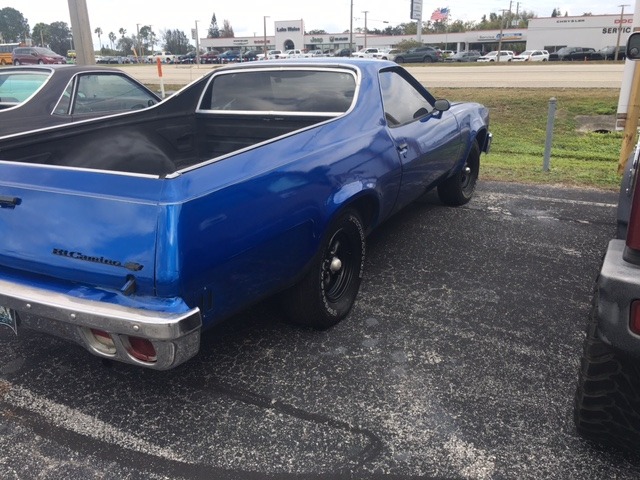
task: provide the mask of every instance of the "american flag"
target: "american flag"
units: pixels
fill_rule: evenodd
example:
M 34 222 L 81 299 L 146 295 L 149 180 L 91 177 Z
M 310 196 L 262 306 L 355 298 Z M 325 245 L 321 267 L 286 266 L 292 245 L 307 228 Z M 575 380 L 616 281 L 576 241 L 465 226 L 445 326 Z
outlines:
M 433 12 L 431 17 L 431 21 L 443 21 L 447 19 L 449 15 L 449 8 L 438 8 Z

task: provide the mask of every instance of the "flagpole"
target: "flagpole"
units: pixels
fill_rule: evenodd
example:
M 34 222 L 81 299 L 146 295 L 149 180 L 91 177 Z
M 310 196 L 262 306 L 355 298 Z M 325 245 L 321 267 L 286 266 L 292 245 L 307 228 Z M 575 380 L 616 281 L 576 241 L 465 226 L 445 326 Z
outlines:
M 421 39 L 422 27 L 422 8 L 420 11 L 419 19 L 417 25 L 417 41 L 420 43 L 422 43 Z

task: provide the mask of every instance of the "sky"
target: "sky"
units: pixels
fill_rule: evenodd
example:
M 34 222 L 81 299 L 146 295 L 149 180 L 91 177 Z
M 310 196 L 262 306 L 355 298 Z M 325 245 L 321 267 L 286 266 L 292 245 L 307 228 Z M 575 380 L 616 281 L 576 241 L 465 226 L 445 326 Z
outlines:
M 268 16 L 266 34 L 274 35 L 274 21 L 303 19 L 305 31 L 321 29 L 329 33 L 340 33 L 349 29 L 350 6 L 353 1 L 353 28 L 363 28 L 366 14 L 368 29 L 387 27 L 410 22 L 410 0 L 326 0 L 319 2 L 310 2 L 306 0 L 243 0 L 219 2 L 205 2 L 201 0 L 159 0 L 143 2 L 139 0 L 86 0 L 92 33 L 99 26 L 102 31 L 102 43 L 108 47 L 108 32 L 114 32 L 118 37 L 120 28 L 126 29 L 128 36 L 136 32 L 137 26 L 150 25 L 157 36 L 167 29 L 183 31 L 190 39 L 191 29 L 198 25 L 199 37 L 205 37 L 214 12 L 220 29 L 224 20 L 228 20 L 236 36 L 262 36 L 264 31 L 264 16 Z M 619 14 L 621 2 L 596 0 L 513 0 L 511 4 L 512 12 L 525 10 L 534 13 L 539 17 L 549 17 L 555 7 L 572 16 L 590 12 L 595 15 L 602 14 Z M 511 3 L 506 0 L 459 0 L 449 3 L 444 1 L 439 3 L 423 0 L 423 20 L 428 20 L 435 9 L 448 7 L 450 11 L 450 20 L 479 21 L 483 15 L 493 13 L 500 14 L 503 9 L 509 9 Z M 62 21 L 71 26 L 67 0 L 5 0 L 0 8 L 11 7 L 21 12 L 32 29 L 35 24 Z M 630 2 L 624 13 L 632 13 L 636 2 Z M 95 48 L 99 48 L 97 35 L 93 34 Z

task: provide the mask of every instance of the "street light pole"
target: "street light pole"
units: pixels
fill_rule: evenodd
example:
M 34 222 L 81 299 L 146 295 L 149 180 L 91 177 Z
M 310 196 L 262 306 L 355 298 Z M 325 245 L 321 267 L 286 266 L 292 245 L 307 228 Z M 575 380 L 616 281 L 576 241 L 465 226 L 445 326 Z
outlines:
M 195 20 L 195 30 L 196 56 L 196 65 L 199 66 L 199 43 L 198 20 Z
M 365 16 L 364 29 L 364 47 L 366 50 L 367 46 L 367 17 L 368 11 L 363 11 L 362 14 L 363 12 Z
M 618 61 L 618 53 L 623 25 L 624 8 L 630 5 L 619 5 L 620 8 L 621 6 L 620 22 L 618 28 L 616 47 L 614 57 L 614 61 Z
M 353 49 L 353 0 L 351 0 L 350 13 L 350 29 L 349 27 L 350 36 L 349 49 L 352 53 Z
M 270 17 L 268 16 L 263 16 L 263 40 L 264 60 L 267 60 L 267 44 L 266 23 L 266 19 Z

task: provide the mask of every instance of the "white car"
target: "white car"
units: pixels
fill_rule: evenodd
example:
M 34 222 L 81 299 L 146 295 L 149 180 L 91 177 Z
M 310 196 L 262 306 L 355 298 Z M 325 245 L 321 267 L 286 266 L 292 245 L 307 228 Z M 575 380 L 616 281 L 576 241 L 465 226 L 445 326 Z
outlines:
M 381 53 L 381 50 L 377 48 L 368 48 L 357 51 L 358 52 L 353 52 L 351 56 L 357 58 L 376 58 L 377 54 Z
M 382 50 L 381 50 L 377 53 L 373 55 L 373 58 L 377 58 L 378 59 L 395 61 L 395 58 L 397 54 L 401 52 L 401 50 L 397 49 L 384 49 Z
M 494 62 L 498 61 L 498 51 L 492 51 L 480 57 L 477 61 L 480 62 Z M 500 56 L 499 61 L 506 61 L 508 62 L 512 60 L 515 55 L 516 54 L 512 51 L 503 50 L 505 51 L 500 51 Z
M 267 55 L 267 60 L 276 59 L 280 58 L 281 54 L 282 56 L 282 51 L 280 50 L 268 50 Z
M 513 57 L 513 61 L 549 61 L 549 52 L 546 50 L 527 50 Z

